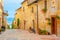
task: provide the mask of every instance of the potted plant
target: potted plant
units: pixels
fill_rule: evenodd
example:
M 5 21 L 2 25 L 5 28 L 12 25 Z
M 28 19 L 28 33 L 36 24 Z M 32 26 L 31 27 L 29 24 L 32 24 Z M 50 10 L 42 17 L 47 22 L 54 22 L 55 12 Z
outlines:
M 47 10 L 48 9 L 44 8 L 42 10 L 45 14 Z
M 49 25 L 51 24 L 50 19 L 51 18 L 47 18 L 48 22 L 48 26 Z
M 5 30 L 5 26 L 2 26 L 1 29 L 2 32 L 6 31 Z
M 52 22 L 48 21 L 48 25 L 52 24 L 50 23 Z
M 18 17 L 17 22 L 18 30 L 19 28 L 20 21 Z
M 40 28 L 39 33 L 41 35 L 48 35 L 48 31 L 44 30 L 41 30 Z
M 60 18 L 57 14 L 56 17 L 56 19 L 60 19 Z

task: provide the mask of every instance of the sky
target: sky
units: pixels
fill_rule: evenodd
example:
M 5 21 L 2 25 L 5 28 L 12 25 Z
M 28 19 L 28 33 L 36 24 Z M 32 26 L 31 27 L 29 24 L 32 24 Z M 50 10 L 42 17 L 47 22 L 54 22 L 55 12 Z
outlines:
M 5 12 L 8 11 L 8 16 L 6 18 L 8 24 L 10 25 L 11 24 L 14 17 L 15 11 L 17 9 L 21 6 L 21 2 L 24 0 L 3 0 L 3 7 Z

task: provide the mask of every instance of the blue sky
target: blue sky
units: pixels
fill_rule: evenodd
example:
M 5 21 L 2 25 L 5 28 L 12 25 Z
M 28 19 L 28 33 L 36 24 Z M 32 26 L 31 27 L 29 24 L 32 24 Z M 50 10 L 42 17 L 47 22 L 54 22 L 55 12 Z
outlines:
M 14 17 L 15 11 L 15 10 L 21 6 L 21 2 L 24 0 L 5 0 L 3 1 L 4 5 L 4 11 L 8 11 L 8 15 L 10 16 L 7 16 L 7 23 L 10 24 L 11 24 Z

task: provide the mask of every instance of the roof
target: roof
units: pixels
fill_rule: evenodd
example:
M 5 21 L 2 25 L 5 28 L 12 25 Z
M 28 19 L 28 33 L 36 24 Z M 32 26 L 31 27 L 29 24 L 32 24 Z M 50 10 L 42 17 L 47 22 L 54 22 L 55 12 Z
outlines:
M 26 1 L 27 1 L 29 0 L 25 0 L 20 4 L 22 4 Z
M 19 7 L 16 11 L 22 8 L 23 7 Z

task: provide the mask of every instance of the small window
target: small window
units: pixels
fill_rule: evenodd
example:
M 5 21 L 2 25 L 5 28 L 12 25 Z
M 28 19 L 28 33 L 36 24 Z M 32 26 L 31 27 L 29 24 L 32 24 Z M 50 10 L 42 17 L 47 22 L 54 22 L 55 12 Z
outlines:
M 47 8 L 47 0 L 43 1 L 46 3 L 44 3 L 45 5 L 46 10 Z
M 25 9 L 23 6 L 23 11 L 24 13 Z
M 32 6 L 32 8 L 32 14 L 34 11 Z

